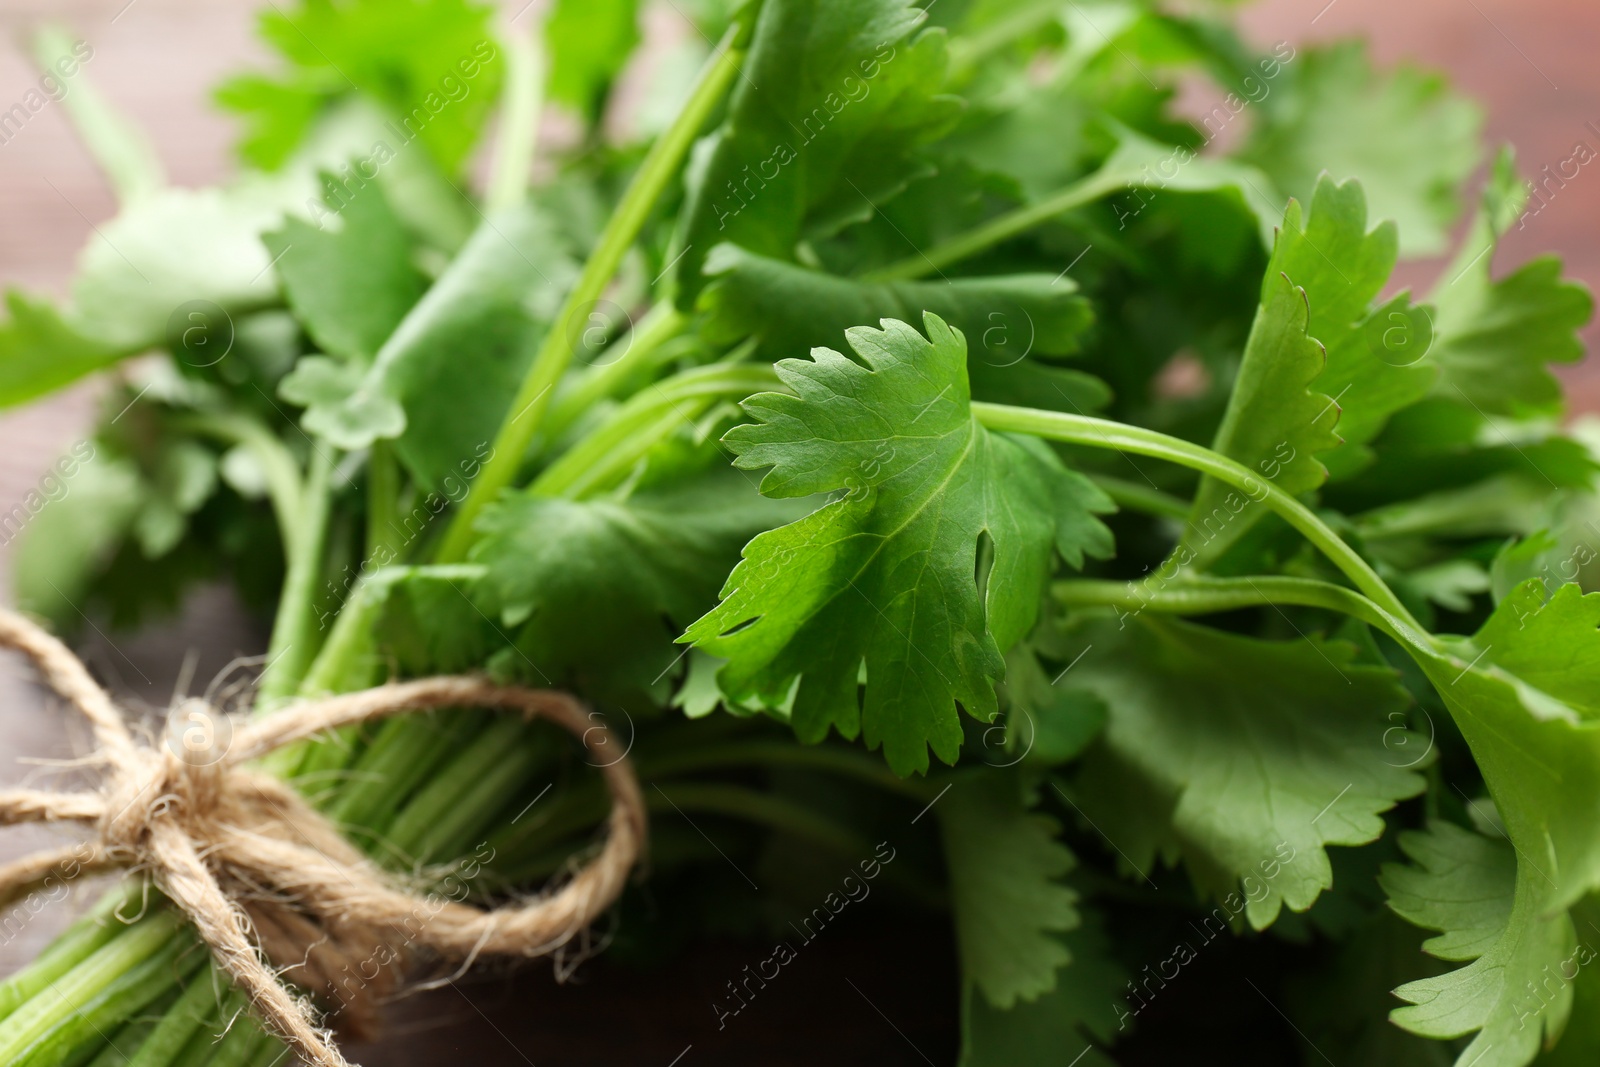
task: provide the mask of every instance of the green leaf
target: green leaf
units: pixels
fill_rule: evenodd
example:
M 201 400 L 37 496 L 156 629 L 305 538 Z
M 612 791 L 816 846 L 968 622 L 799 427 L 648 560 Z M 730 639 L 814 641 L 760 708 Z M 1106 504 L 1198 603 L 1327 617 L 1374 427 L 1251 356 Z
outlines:
M 5 297 L 9 320 L 0 325 L 0 407 L 9 407 L 35 399 L 114 363 L 136 350 L 92 339 L 78 332 L 47 302 L 35 300 L 16 290 L 8 290 Z
M 102 342 L 124 348 L 145 348 L 165 343 L 173 316 L 187 306 L 219 305 L 225 312 L 268 306 L 278 301 L 271 260 L 258 235 L 279 223 L 287 209 L 302 202 L 314 190 L 305 175 L 286 175 L 281 181 L 253 178 L 227 188 L 165 189 L 146 195 L 99 228 L 82 254 L 72 293 L 74 327 Z
M 1514 895 L 1504 930 L 1479 959 L 1454 972 L 1401 987 L 1396 993 L 1414 1005 L 1395 1010 L 1394 1021 L 1425 1037 L 1456 1037 L 1479 1031 L 1457 1062 L 1488 1067 L 1521 1067 L 1533 1059 L 1544 1031 L 1547 1041 L 1559 1035 L 1569 1012 L 1572 993 L 1567 986 L 1529 1002 L 1526 982 L 1571 954 L 1573 934 L 1566 910 L 1600 886 L 1600 838 L 1591 814 L 1600 808 L 1600 726 L 1594 694 L 1600 689 L 1600 594 L 1583 595 L 1577 585 L 1563 585 L 1550 596 L 1541 581 L 1533 578 L 1511 592 L 1472 640 L 1435 638 L 1438 649 L 1418 649 L 1417 657 L 1449 709 L 1482 774 L 1515 857 Z M 1470 921 L 1436 903 L 1420 914 L 1453 921 L 1444 947 L 1452 951 L 1480 950 L 1491 934 L 1483 913 Z
M 485 568 L 467 565 L 390 568 L 377 572 L 384 580 L 381 587 L 382 609 L 369 628 L 374 653 L 384 665 L 408 675 L 463 672 L 478 669 L 496 652 L 509 646 L 509 639 L 477 605 L 487 576 Z
M 1262 284 L 1261 297 L 1225 413 L 1211 448 L 1258 472 L 1286 492 L 1300 494 L 1321 485 L 1327 472 L 1314 455 L 1340 443 L 1333 429 L 1340 412 L 1333 399 L 1313 388 L 1327 363 L 1323 346 L 1307 334 L 1311 319 L 1308 293 L 1288 271 L 1292 267 L 1329 292 L 1327 317 L 1331 328 L 1380 287 L 1388 272 L 1384 264 L 1387 235 L 1381 230 L 1369 240 L 1363 216 L 1355 216 L 1353 197 L 1328 184 L 1305 225 L 1299 203 L 1291 200 Z M 1244 532 L 1251 519 L 1235 523 L 1223 504 L 1238 493 L 1215 479 L 1204 480 L 1195 502 L 1186 543 L 1211 532 L 1218 550 Z M 1335 263 L 1350 262 L 1350 273 L 1342 276 Z M 1220 534 L 1206 525 L 1215 516 L 1220 524 Z
M 1138 870 L 1147 874 L 1157 859 L 1185 858 L 1192 877 L 1258 930 L 1275 921 L 1282 906 L 1304 912 L 1333 881 L 1326 845 L 1365 845 L 1383 833 L 1381 813 L 1424 789 L 1424 778 L 1395 758 L 1394 715 L 1407 705 L 1406 693 L 1391 670 L 1356 663 L 1354 645 L 1321 640 L 1267 641 L 1184 623 L 1123 618 L 1080 622 L 1071 632 L 1084 654 L 1071 673 L 1074 684 L 1098 694 L 1111 710 L 1103 741 L 1084 755 L 1075 801 Z
M 310 336 L 327 353 L 365 365 L 369 363 L 425 289 L 423 278 L 411 263 L 412 242 L 378 186 L 368 186 L 343 202 L 330 198 L 329 207 L 338 214 L 324 214 L 316 226 L 292 217 L 280 229 L 263 235 L 289 303 Z
M 1055 934 L 1078 927 L 1077 894 L 1060 881 L 1074 866 L 1073 854 L 1056 840 L 1060 828 L 1052 818 L 1029 811 L 1032 804 L 1016 774 L 996 769 L 965 773 L 952 781 L 948 793 L 937 806 L 951 885 L 951 899 L 965 985 L 981 992 L 988 1004 L 1004 1010 L 1052 991 L 1056 984 L 1056 972 L 1072 958 Z
M 1306 48 L 1286 67 L 1280 84 L 1262 102 L 1260 122 L 1239 158 L 1257 165 L 1287 194 L 1308 199 L 1322 171 L 1362 180 L 1372 215 L 1398 224 L 1401 253 L 1410 256 L 1429 255 L 1443 250 L 1449 225 L 1461 210 L 1458 191 L 1479 161 L 1481 116 L 1477 107 L 1450 93 L 1443 79 L 1402 64 L 1386 74 L 1373 71 L 1361 42 L 1348 41 L 1321 48 Z
M 384 343 L 367 373 L 356 384 L 350 372 L 307 360 L 285 384 L 285 397 L 309 406 L 304 419 L 307 429 L 346 449 L 364 448 L 379 438 L 396 438 L 398 455 L 422 487 L 448 491 L 473 477 L 490 452 L 492 428 L 501 424 L 536 346 L 541 341 L 577 271 L 566 247 L 549 222 L 529 204 L 486 220 L 455 259 Z
M 906 0 L 771 0 L 761 5 L 747 56 L 724 123 L 705 148 L 690 188 L 681 226 L 684 253 L 677 269 L 679 307 L 691 308 L 702 285 L 701 268 L 714 245 L 729 241 L 760 255 L 791 261 L 801 238 L 832 232 L 847 222 L 867 218 L 913 176 L 927 169 L 912 156 L 916 146 L 943 132 L 960 112 L 958 99 L 935 95 L 944 80 L 945 36 L 937 30 L 910 36 L 926 16 Z
M 1418 926 L 1442 932 L 1424 944 L 1425 951 L 1444 959 L 1475 961 L 1459 971 L 1402 985 L 1395 994 L 1414 1005 L 1393 1010 L 1392 1020 L 1414 1033 L 1440 1039 L 1457 1037 L 1482 1027 L 1479 1037 L 1461 1055 L 1456 1064 L 1525 1064 L 1532 1060 L 1545 1033 L 1552 1042 L 1564 1026 L 1572 1005 L 1571 977 L 1577 976 L 1579 950 L 1572 920 L 1565 910 L 1541 915 L 1536 906 L 1537 890 L 1523 886 L 1513 845 L 1446 823 L 1433 823 L 1426 832 L 1401 834 L 1400 842 L 1413 866 L 1386 865 L 1380 879 L 1395 911 Z
M 591 123 L 603 104 L 612 82 L 621 70 L 640 39 L 638 24 L 638 0 L 558 0 L 545 21 L 544 33 L 550 64 L 547 90 L 551 98 L 573 106 Z
M 1326 365 L 1313 388 L 1338 404 L 1337 435 L 1344 442 L 1317 455 L 1335 477 L 1365 465 L 1371 456 L 1365 446 L 1381 431 L 1392 414 L 1424 398 L 1436 377 L 1436 367 L 1423 361 L 1432 339 L 1430 309 L 1416 306 L 1402 293 L 1374 309 L 1371 305 L 1391 275 L 1398 253 L 1395 225 L 1386 221 L 1367 231 L 1368 216 L 1363 186 L 1354 179 L 1337 184 L 1325 175 L 1317 182 L 1303 232 L 1287 243 L 1278 267 L 1304 289 L 1309 307 L 1308 334 L 1324 346 Z
M 1579 948 L 1575 961 L 1579 971 L 1573 982 L 1573 1011 L 1555 1049 L 1545 1051 L 1535 1061 L 1536 1067 L 1587 1067 L 1600 1055 L 1600 968 L 1593 965 L 1600 956 L 1600 897 L 1591 894 L 1569 911 L 1577 931 Z M 1558 972 L 1563 979 L 1570 974 L 1572 965 L 1568 963 L 1565 970 Z M 1541 975 L 1541 981 L 1549 981 L 1547 975 Z
M 1086 554 L 1108 556 L 1113 540 L 1094 514 L 1112 509 L 1108 498 L 1034 442 L 992 434 L 970 412 L 965 339 L 931 312 L 924 317 L 927 340 L 905 323 L 886 320 L 882 331 L 856 327 L 845 335 L 860 362 L 820 347 L 810 359 L 777 363 L 778 376 L 798 395 L 762 393 L 744 404 L 757 423 L 736 428 L 725 438 L 743 468 L 772 467 L 761 484 L 764 494 L 788 497 L 843 490 L 846 494 L 798 522 L 755 538 L 724 588 L 722 604 L 688 629 L 686 639 L 729 661 L 719 676 L 724 692 L 739 701 L 756 696 L 776 707 L 799 678 L 791 721 L 802 740 L 819 741 L 831 727 L 852 738 L 861 732 L 899 774 L 927 769 L 929 744 L 944 762 L 954 762 L 962 740 L 957 704 L 984 721 L 997 711 L 994 686 L 1003 674 L 1002 652 L 1031 629 L 1054 552 L 1078 567 Z M 978 580 L 979 542 L 988 544 L 986 575 Z M 864 664 L 867 678 L 864 705 L 856 692 Z
M 1502 936 L 1512 917 L 1517 864 L 1515 852 L 1508 842 L 1445 822 L 1434 822 L 1425 832 L 1416 831 L 1399 834 L 1399 845 L 1413 865 L 1386 864 L 1379 879 L 1391 909 L 1415 925 L 1442 932 L 1422 946 L 1430 954 L 1445 960 L 1471 960 L 1487 954 Z
M 1108 1046 L 1124 1028 L 1122 996 L 1127 974 L 1112 957 L 1110 941 L 1090 913 L 1079 927 L 1056 938 L 1071 959 L 1057 971 L 1054 988 L 1031 1002 L 1020 1000 L 1007 1010 L 997 1009 L 969 983 L 962 997 L 962 1048 L 958 1067 L 1113 1067 L 1113 1062 L 1094 1047 L 1087 1035 Z
M 1394 1003 L 1392 988 L 1425 973 L 1431 965 L 1420 955 L 1422 933 L 1388 910 L 1366 911 L 1352 908 L 1354 923 L 1336 931 L 1324 930 L 1327 942 L 1289 978 L 1282 999 L 1274 998 L 1306 1040 L 1300 1064 L 1324 1063 L 1319 1052 L 1335 1064 L 1402 1064 L 1406 1067 L 1450 1067 L 1456 1056 L 1451 1047 L 1410 1033 L 1394 1025 L 1387 1016 Z M 1340 888 L 1327 901 L 1378 892 L 1377 867 L 1361 872 L 1363 884 L 1357 888 L 1342 870 Z M 1375 851 L 1376 845 L 1360 852 Z
M 1059 669 L 1045 670 L 1037 635 L 1011 649 L 1006 655 L 1004 751 L 996 751 L 996 744 L 987 744 L 986 762 L 1002 765 L 1025 759 L 1042 766 L 1056 766 L 1074 760 L 1103 730 L 1110 715 L 1105 703 L 1092 693 L 1075 687 L 1054 685 L 1065 673 L 1067 656 Z M 997 741 L 986 733 L 985 742 Z
M 410 139 L 417 136 L 447 173 L 457 171 L 476 141 L 497 96 L 502 66 L 489 24 L 493 8 L 466 0 L 346 0 L 306 0 L 288 12 L 276 5 L 260 17 L 260 34 L 289 64 L 279 76 L 236 75 L 217 90 L 218 102 L 245 117 L 250 129 L 238 148 L 246 160 L 267 170 L 281 166 L 305 138 L 318 115 L 343 96 L 359 91 L 384 107 Z
M 1541 505 L 1550 495 L 1550 487 L 1520 475 L 1497 474 L 1458 489 L 1444 489 L 1354 516 L 1355 527 L 1365 539 L 1375 540 L 1426 535 L 1459 538 L 1491 536 L 1529 535 L 1542 525 Z
M 834 342 L 852 325 L 889 318 L 912 322 L 927 310 L 973 339 L 968 368 L 975 399 L 1081 412 L 1100 410 L 1110 399 L 1109 389 L 1090 374 L 1045 364 L 1040 359 L 1074 354 L 1093 314 L 1071 280 L 1040 275 L 959 278 L 946 282 L 866 282 L 824 274 L 723 244 L 708 257 L 705 270 L 713 280 L 698 302 L 706 317 L 700 333 L 710 342 L 731 344 L 753 336 L 763 357 L 773 360 Z
M 1436 394 L 1396 413 L 1385 430 L 1373 443 L 1374 463 L 1341 484 L 1325 487 L 1324 496 L 1341 510 L 1353 514 L 1394 506 L 1397 518 L 1414 502 L 1425 512 L 1435 512 L 1443 529 L 1451 498 L 1435 495 L 1460 492 L 1458 518 L 1471 520 L 1464 495 L 1468 491 L 1480 493 L 1479 514 L 1491 490 L 1472 486 L 1503 475 L 1516 480 L 1521 500 L 1544 494 L 1547 507 L 1554 499 L 1551 489 L 1587 491 L 1599 471 L 1589 450 L 1550 421 L 1516 421 L 1483 415 L 1457 400 Z M 1489 511 L 1509 517 L 1517 504 L 1501 496 Z M 1542 506 L 1537 516 L 1525 513 L 1511 528 L 1544 523 Z M 1441 501 L 1447 507 L 1435 511 Z
M 131 528 L 146 558 L 153 559 L 163 556 L 177 546 L 187 530 L 189 517 L 211 497 L 218 484 L 217 457 L 208 449 L 194 441 L 170 437 L 161 444 L 155 456 L 143 492 L 144 500 Z
M 727 469 L 642 491 L 622 499 L 579 501 L 513 495 L 486 509 L 473 559 L 488 568 L 479 602 L 507 628 L 519 628 L 515 638 L 522 655 L 506 660 L 510 668 L 548 684 L 572 684 L 591 697 L 631 702 L 648 693 L 664 704 L 665 677 L 681 653 L 672 646 L 682 627 L 714 603 L 718 586 L 737 560 L 738 550 L 751 536 L 794 518 L 805 502 L 767 500 L 758 495 L 747 477 Z
M 1526 199 L 1508 150 L 1498 157 L 1480 211 L 1457 256 L 1444 273 L 1430 298 L 1436 307 L 1432 358 L 1440 368 L 1437 392 L 1445 398 L 1466 403 L 1482 416 L 1548 414 L 1560 412 L 1562 389 L 1546 364 L 1576 362 L 1585 352 L 1576 332 L 1590 320 L 1594 302 L 1585 286 L 1561 279 L 1561 262 L 1551 255 L 1532 260 L 1497 282 L 1490 274 L 1495 247 Z
M 1116 138 L 1116 147 L 1090 179 L 1103 196 L 1125 188 L 1194 193 L 1228 192 L 1255 215 L 1268 244 L 1284 203 L 1270 177 L 1247 161 L 1198 155 L 1194 149 L 1153 139 L 1107 117 L 1101 121 Z M 1137 201 L 1138 207 L 1113 205 L 1121 229 L 1144 210 L 1145 200 L 1136 194 L 1130 199 Z

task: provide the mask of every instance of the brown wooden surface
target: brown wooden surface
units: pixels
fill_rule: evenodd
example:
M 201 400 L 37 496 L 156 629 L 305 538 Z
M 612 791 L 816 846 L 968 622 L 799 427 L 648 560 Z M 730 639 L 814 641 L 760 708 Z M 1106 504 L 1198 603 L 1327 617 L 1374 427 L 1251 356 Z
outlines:
M 955 1055 L 955 971 L 949 943 L 939 929 L 912 928 L 886 936 L 842 928 L 784 977 L 791 982 L 721 1032 L 708 1005 L 726 977 L 750 961 L 745 945 L 706 944 L 667 968 L 646 973 L 591 963 L 577 985 L 555 988 L 542 967 L 509 980 L 482 978 L 396 1004 L 390 1040 L 359 1052 L 369 1067 L 461 1062 L 479 1064 L 668 1064 L 952 1063 Z M 1412 59 L 1443 69 L 1486 105 L 1490 137 L 1515 142 L 1525 172 L 1567 158 L 1578 139 L 1600 149 L 1600 137 L 1584 124 L 1600 121 L 1600 9 L 1587 0 L 1270 0 L 1246 9 L 1245 22 L 1256 41 L 1307 41 L 1355 33 L 1367 35 L 1381 60 Z M 230 126 L 207 105 L 207 93 L 221 75 L 262 54 L 249 36 L 254 3 L 246 0 L 0 0 L 0 108 L 20 99 L 35 79 L 17 40 L 45 17 L 64 23 L 96 49 L 84 71 L 150 134 L 176 183 L 212 182 L 227 174 Z M 0 150 L 0 282 L 60 295 L 69 280 L 78 251 L 112 210 L 112 199 L 53 104 Z M 200 596 L 179 621 L 136 636 L 94 637 L 87 650 L 97 668 L 126 692 L 152 705 L 165 705 L 186 652 L 200 651 L 197 678 L 206 679 L 234 653 L 258 651 L 262 636 L 243 622 L 225 594 Z M 1508 239 L 1496 265 L 1502 270 L 1545 250 L 1563 254 L 1571 274 L 1592 284 L 1600 278 L 1600 172 L 1587 167 L 1542 214 Z M 0 502 L 21 500 L 51 460 L 86 430 L 93 413 L 93 398 L 82 388 L 29 410 L 0 414 Z M 24 756 L 63 756 L 82 749 L 82 738 L 51 718 L 20 664 L 0 658 L 0 782 L 14 782 L 38 769 L 16 762 Z M 0 937 L 0 973 L 30 958 L 71 911 L 62 905 L 29 920 L 15 937 Z M 1582 366 L 1564 371 L 1579 410 L 1600 410 L 1600 371 Z M 1282 1047 L 1234 1050 L 1222 1063 L 1284 1063 Z M 48 839 L 41 833 L 13 832 L 0 841 L 0 856 Z M 1408 265 L 1406 279 L 1422 285 L 1437 264 Z

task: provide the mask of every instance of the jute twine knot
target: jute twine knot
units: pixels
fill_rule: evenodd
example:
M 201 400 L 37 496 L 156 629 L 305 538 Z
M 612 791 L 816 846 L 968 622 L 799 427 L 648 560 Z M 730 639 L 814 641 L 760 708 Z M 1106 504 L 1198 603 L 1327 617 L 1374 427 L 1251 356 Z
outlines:
M 463 965 L 485 955 L 532 957 L 555 952 L 579 935 L 618 897 L 647 840 L 646 810 L 637 779 L 626 757 L 614 758 L 609 735 L 571 695 L 503 685 L 464 675 L 391 684 L 296 705 L 236 728 L 231 741 L 208 762 L 183 758 L 174 746 L 136 744 L 116 707 L 71 651 L 30 620 L 0 608 L 0 643 L 27 654 L 53 690 L 90 720 L 99 748 L 94 758 L 106 768 L 99 792 L 0 791 L 0 824 L 70 821 L 93 828 L 93 842 L 38 853 L 0 869 L 0 906 L 10 904 L 66 870 L 148 869 L 163 892 L 187 914 L 219 963 L 250 998 L 263 1020 L 307 1062 L 322 1067 L 348 1067 L 310 999 L 290 991 L 286 979 L 342 1005 L 342 1021 L 359 1032 L 373 1021 L 378 999 L 397 985 L 399 964 L 418 948 Z M 598 855 L 551 895 L 487 910 L 405 888 L 367 859 L 289 785 L 245 764 L 270 752 L 328 730 L 416 710 L 493 708 L 549 720 L 572 732 L 598 759 L 612 798 L 607 840 Z

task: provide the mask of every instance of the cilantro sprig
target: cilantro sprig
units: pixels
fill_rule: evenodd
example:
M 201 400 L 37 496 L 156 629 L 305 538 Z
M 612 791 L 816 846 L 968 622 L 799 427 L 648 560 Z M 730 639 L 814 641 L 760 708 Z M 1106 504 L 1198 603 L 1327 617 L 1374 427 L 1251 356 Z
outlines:
M 1600 986 L 1588 947 L 1600 915 L 1600 607 L 1594 434 L 1563 424 L 1557 364 L 1576 360 L 1592 300 L 1548 258 L 1507 270 L 1494 250 L 1525 205 L 1509 150 L 1485 160 L 1476 109 L 1428 74 L 1375 68 L 1357 45 L 1255 48 L 1223 23 L 1156 5 L 797 0 L 690 5 L 695 30 L 641 58 L 642 8 L 631 0 L 567 3 L 501 27 L 465 0 L 303 0 L 262 18 L 275 67 L 229 80 L 219 98 L 245 119 L 241 176 L 218 189 L 172 189 L 148 144 L 85 82 L 67 104 L 121 205 L 86 251 L 68 302 L 9 292 L 0 333 L 0 404 L 16 405 L 101 374 L 107 403 L 93 434 L 0 523 L 17 548 L 17 598 L 66 631 L 86 618 L 133 626 L 175 606 L 201 581 L 229 580 L 272 626 L 254 708 L 412 675 L 468 670 L 577 692 L 628 746 L 657 817 L 648 889 L 622 903 L 618 950 L 656 956 L 698 933 L 780 935 L 808 888 L 856 871 L 862 931 L 917 909 L 948 913 L 963 1066 L 1112 1063 L 1129 1040 L 1188 1051 L 1194 1039 L 1164 1023 L 1211 982 L 1249 983 L 1330 1060 L 1502 1066 L 1593 1061 Z M 470 713 L 319 740 L 272 762 L 378 861 L 416 878 L 461 860 L 472 894 L 518 893 L 564 871 L 605 816 L 605 792 L 594 764 L 542 727 Z M 0 1061 L 90 1063 L 104 1037 L 142 1064 L 271 1063 L 282 1053 L 191 943 L 159 900 L 134 923 L 79 925 L 0 988 Z M 1480 161 L 1490 176 L 1451 263 L 1421 295 L 1385 293 L 1402 257 L 1441 251 Z M 1224 99 L 1196 122 L 1172 106 L 1174 89 L 1201 78 Z M 37 49 L 52 66 L 72 49 L 55 31 Z M 546 108 L 577 135 L 540 141 Z M 1257 1026 L 1226 1008 L 1213 1028 Z

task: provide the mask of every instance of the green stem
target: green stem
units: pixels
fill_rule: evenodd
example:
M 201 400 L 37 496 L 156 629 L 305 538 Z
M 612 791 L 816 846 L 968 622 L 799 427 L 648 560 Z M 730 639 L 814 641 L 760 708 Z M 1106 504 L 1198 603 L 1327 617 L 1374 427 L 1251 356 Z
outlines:
M 64 1023 L 84 1018 L 111 993 L 117 991 L 130 974 L 140 973 L 151 960 L 170 961 L 182 929 L 178 913 L 167 908 L 122 931 L 57 979 L 47 981 L 44 989 L 0 1023 L 0 1064 L 16 1065 L 50 1037 L 60 1035 Z
M 236 1067 L 252 1049 L 253 1043 L 249 1030 L 237 1024 L 219 1039 L 217 1033 L 229 1018 L 246 1007 L 243 996 L 236 990 L 232 990 L 199 1021 L 188 1039 L 171 1059 L 165 1061 L 161 1067 Z M 194 980 L 205 981 L 207 976 L 201 975 Z M 247 1019 L 240 1018 L 239 1024 L 245 1023 Z
M 577 497 L 604 485 L 620 471 L 624 472 L 657 442 L 681 424 L 697 417 L 716 399 L 732 396 L 745 397 L 765 389 L 782 388 L 772 367 L 716 364 L 683 372 L 632 397 L 603 424 L 548 467 L 529 487 L 536 495 Z
M 469 839 L 509 801 L 511 795 L 547 752 L 546 738 L 517 717 L 499 716 L 472 743 L 461 749 L 401 811 L 390 828 L 386 839 L 394 849 L 418 862 L 428 862 L 473 847 Z
M 1152 515 L 1186 521 L 1192 507 L 1191 502 L 1148 485 L 1100 473 L 1088 473 L 1087 477 L 1106 493 L 1120 507 Z
M 1426 632 L 1369 564 L 1318 517 L 1295 498 L 1233 460 L 1204 447 L 1149 429 L 1097 418 L 1003 405 L 974 402 L 971 409 L 980 422 L 991 429 L 1031 434 L 1053 440 L 1099 448 L 1107 448 L 1170 461 L 1205 473 L 1242 491 L 1252 501 L 1264 504 L 1310 540 L 1378 607 L 1413 630 Z
M 268 662 L 258 689 L 257 706 L 266 710 L 294 695 L 316 655 L 320 631 L 314 611 L 316 584 L 321 572 L 320 563 L 330 512 L 330 481 L 334 462 L 326 444 L 319 442 L 314 448 L 310 462 L 302 518 L 297 537 L 288 546 L 288 566 L 268 651 Z
M 392 562 L 397 559 L 401 545 L 397 520 L 400 489 L 400 469 L 391 441 L 379 440 L 372 444 L 368 457 L 367 472 L 366 559 L 371 560 L 381 555 Z
M 437 557 L 440 562 L 461 562 L 475 535 L 474 525 L 484 506 L 512 483 L 533 438 L 540 429 L 554 390 L 574 355 L 569 338 L 574 323 L 579 322 L 603 292 L 663 192 L 678 173 L 691 144 L 723 97 L 742 64 L 743 51 L 732 46 L 742 28 L 736 24 L 730 30 L 702 73 L 692 95 L 670 128 L 653 144 L 607 224 L 594 251 L 540 347 L 496 437 L 493 454 L 473 484 L 447 532 Z
M 127 1063 L 127 1067 L 167 1067 L 195 1033 L 215 1015 L 218 1007 L 218 977 L 214 966 L 194 976 L 174 1004 L 166 1010 L 157 1026 L 139 1046 Z
M 612 362 L 596 367 L 566 390 L 554 402 L 547 423 L 547 438 L 554 440 L 602 399 L 615 395 L 630 376 L 651 369 L 662 355 L 672 353 L 665 343 L 684 331 L 687 321 L 669 301 L 661 301 L 651 308 L 632 331 L 626 352 Z
M 527 34 L 513 28 L 504 40 L 507 58 L 507 71 L 494 158 L 485 198 L 485 212 L 491 215 L 519 204 L 525 196 L 536 148 L 543 91 L 544 68 L 539 18 L 533 17 Z
M 139 1048 L 158 1025 L 158 1019 L 145 1016 L 123 1024 L 109 1038 L 99 1053 L 89 1060 L 85 1067 L 128 1067 L 129 1060 L 124 1050 Z
M 139 908 L 143 886 L 130 880 L 124 884 L 119 892 L 107 894 L 90 913 L 74 923 L 25 968 L 0 983 L 0 1020 L 4 1020 L 44 991 L 128 928 L 114 917 L 126 908 Z
M 863 274 L 863 280 L 877 282 L 913 280 L 934 273 L 1029 230 L 1058 215 L 1093 202 L 1127 186 L 1126 173 L 1103 168 L 1044 199 L 1001 215 L 956 237 L 888 266 Z
M 1320 580 L 1282 576 L 1258 576 L 1238 578 L 1189 578 L 1167 581 L 1156 579 L 1133 582 L 1074 579 L 1057 582 L 1051 592 L 1058 602 L 1069 607 L 1109 607 L 1123 609 L 1134 615 L 1146 610 L 1165 614 L 1200 615 L 1268 605 L 1292 605 L 1327 609 L 1357 618 L 1385 632 L 1402 645 L 1431 657 L 1438 655 L 1431 634 L 1390 613 L 1355 591 Z
M 350 768 L 347 778 L 325 809 L 330 818 L 347 827 L 347 836 L 381 838 L 403 801 L 432 777 L 440 763 L 482 731 L 487 721 L 487 714 L 451 710 L 446 712 L 389 719 L 378 726 L 375 738 Z

